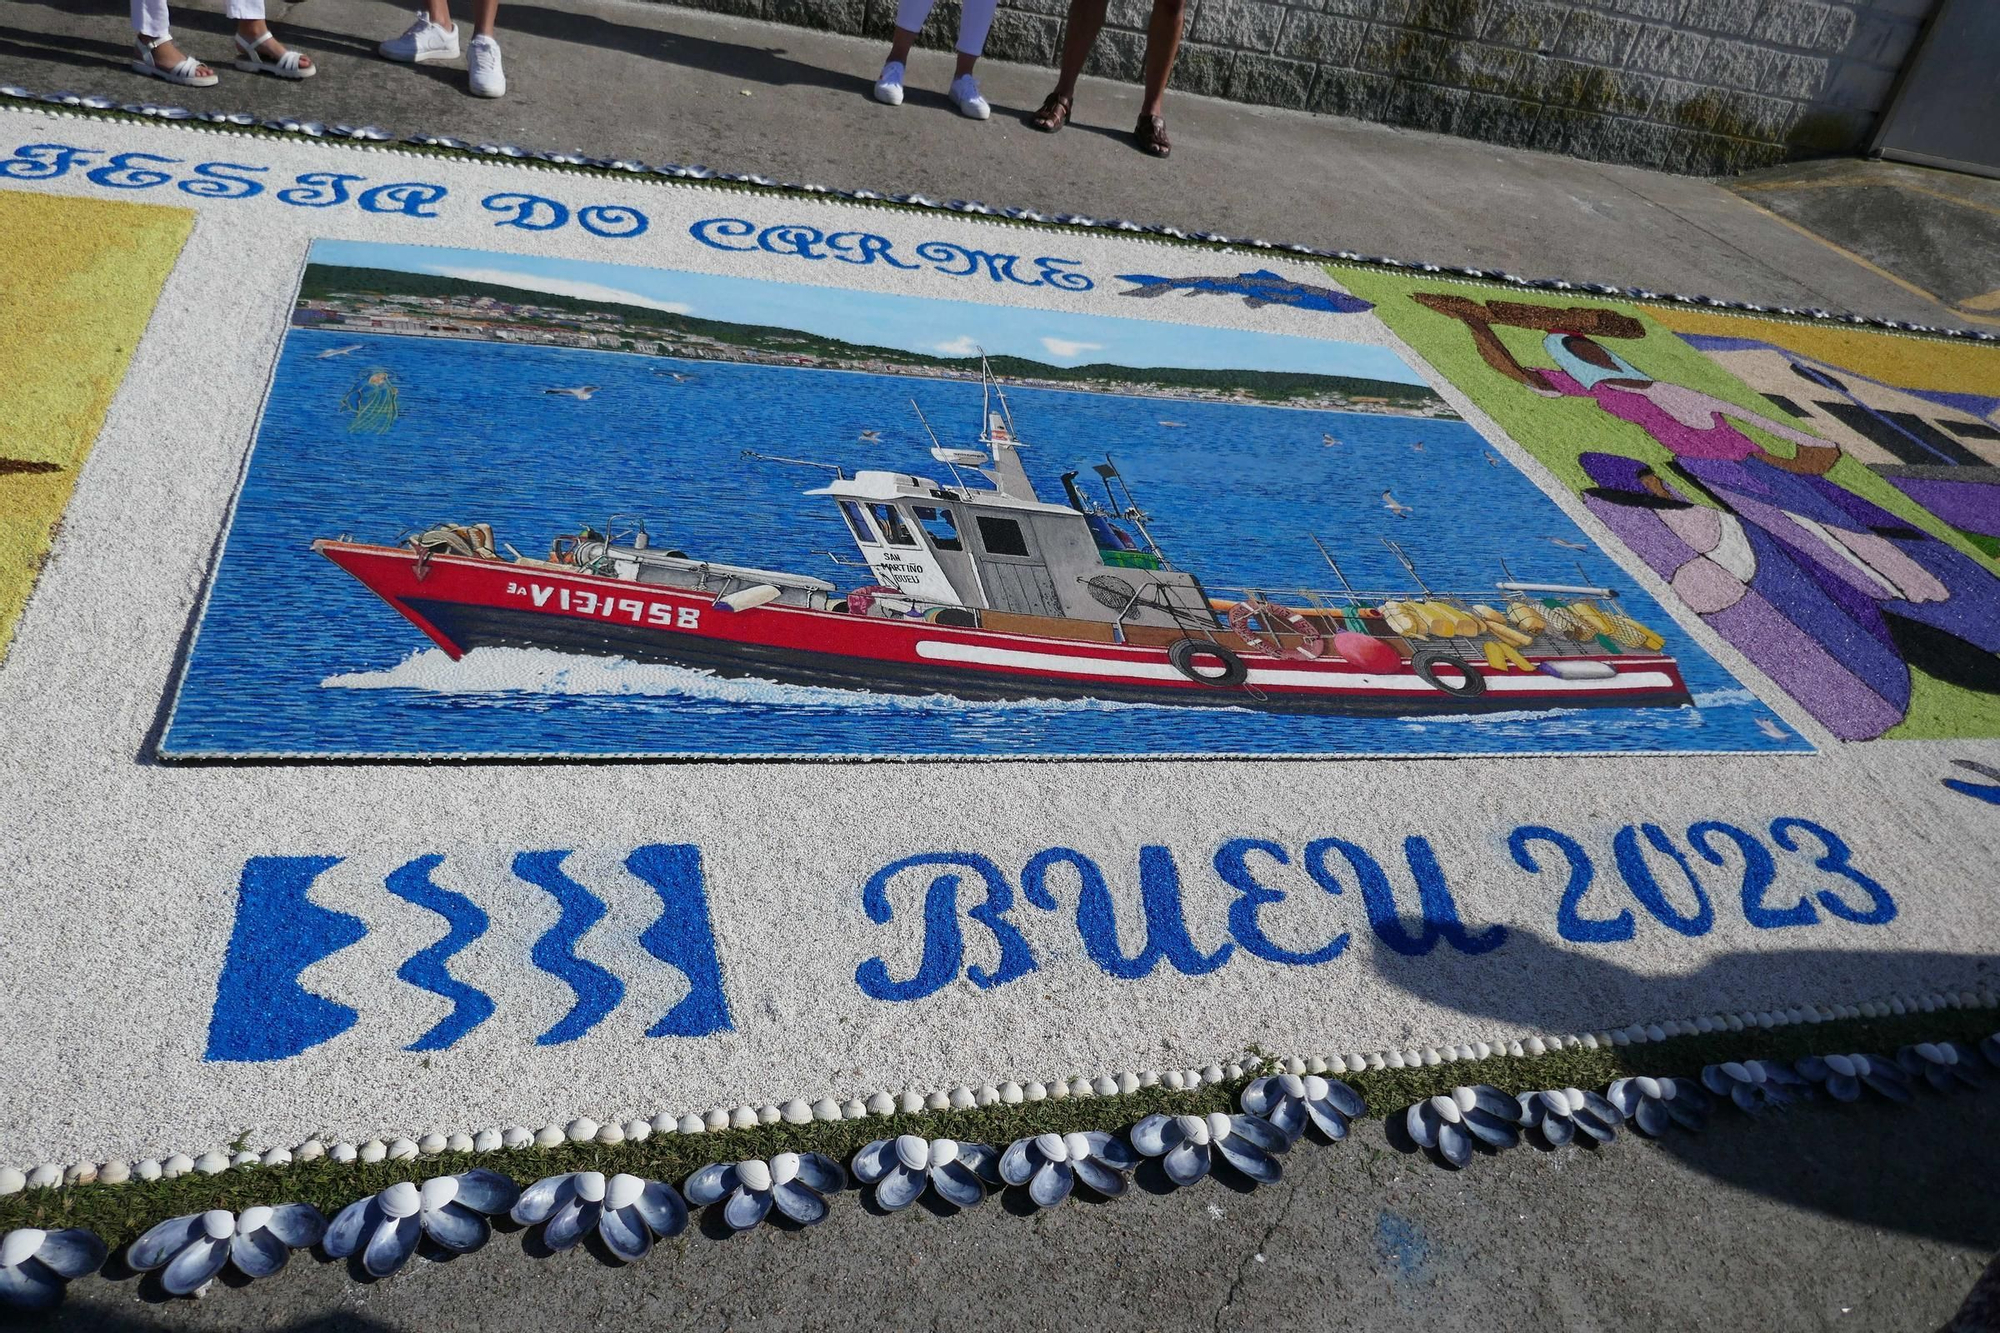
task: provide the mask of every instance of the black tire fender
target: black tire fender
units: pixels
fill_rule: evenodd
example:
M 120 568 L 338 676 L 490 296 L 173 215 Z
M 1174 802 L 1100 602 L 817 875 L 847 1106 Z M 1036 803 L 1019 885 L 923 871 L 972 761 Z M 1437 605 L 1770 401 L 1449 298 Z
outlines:
M 1245 684 L 1249 669 L 1233 651 L 1219 643 L 1204 639 L 1181 638 L 1168 646 L 1168 657 L 1174 668 L 1194 683 L 1214 688 L 1233 688 Z M 1223 669 L 1219 675 L 1204 670 L 1195 664 L 1198 657 L 1210 657 L 1222 663 Z
M 1411 668 L 1421 679 L 1449 695 L 1464 699 L 1479 698 L 1487 692 L 1486 680 L 1469 664 L 1456 654 L 1439 648 L 1425 648 L 1417 651 L 1412 657 Z M 1455 682 L 1439 676 L 1435 668 L 1440 664 L 1462 675 L 1463 679 Z

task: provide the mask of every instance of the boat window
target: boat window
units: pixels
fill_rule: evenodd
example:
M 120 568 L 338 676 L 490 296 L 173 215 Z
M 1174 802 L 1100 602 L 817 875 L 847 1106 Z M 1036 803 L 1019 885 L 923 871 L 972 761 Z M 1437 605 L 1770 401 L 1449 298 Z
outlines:
M 1029 553 L 1020 525 L 1015 520 L 988 516 L 979 516 L 977 522 L 982 544 L 989 554 L 1026 557 Z
M 849 500 L 838 500 L 840 510 L 857 542 L 866 545 L 879 544 L 859 506 Z
M 919 524 L 937 549 L 947 551 L 960 551 L 964 548 L 950 510 L 933 507 L 913 506 L 913 512 Z
M 878 503 L 870 506 L 870 510 L 880 530 L 891 545 L 913 547 L 919 545 L 895 505 Z

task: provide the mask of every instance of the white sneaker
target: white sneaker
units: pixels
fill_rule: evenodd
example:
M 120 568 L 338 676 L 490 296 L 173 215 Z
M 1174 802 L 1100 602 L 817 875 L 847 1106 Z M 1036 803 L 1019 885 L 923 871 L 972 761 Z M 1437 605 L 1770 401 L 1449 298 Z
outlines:
M 903 100 L 903 85 L 906 69 L 902 62 L 891 61 L 886 63 L 874 87 L 874 96 L 878 101 L 891 106 L 899 106 Z
M 991 116 L 990 106 L 980 93 L 976 78 L 969 73 L 955 79 L 949 88 L 949 97 L 964 116 L 977 120 L 986 120 Z
M 378 51 L 388 59 L 408 63 L 420 63 L 454 60 L 459 56 L 458 30 L 455 25 L 449 28 L 432 22 L 426 13 L 420 13 L 415 21 L 402 35 L 380 43 Z
M 468 48 L 469 91 L 476 96 L 486 98 L 500 98 L 507 92 L 500 47 L 494 37 L 481 35 L 473 38 Z

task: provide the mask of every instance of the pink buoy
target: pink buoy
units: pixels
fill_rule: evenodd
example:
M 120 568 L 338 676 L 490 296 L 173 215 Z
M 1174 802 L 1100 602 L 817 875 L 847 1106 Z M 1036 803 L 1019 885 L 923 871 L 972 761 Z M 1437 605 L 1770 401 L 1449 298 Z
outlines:
M 1365 671 L 1373 673 L 1391 673 L 1402 670 L 1401 659 L 1392 646 L 1382 640 L 1361 632 L 1343 630 L 1333 634 L 1333 648 L 1340 657 Z

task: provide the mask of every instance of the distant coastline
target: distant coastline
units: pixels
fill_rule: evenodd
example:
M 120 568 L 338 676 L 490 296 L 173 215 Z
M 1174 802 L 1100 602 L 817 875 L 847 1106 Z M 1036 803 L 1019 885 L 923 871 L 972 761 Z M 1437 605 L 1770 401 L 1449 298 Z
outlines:
M 608 351 L 693 360 L 712 360 L 948 379 L 978 379 L 977 362 L 843 342 L 796 330 L 705 319 L 658 309 L 568 297 L 495 284 L 390 270 L 308 265 L 291 322 L 296 327 L 361 334 L 441 338 Z M 1011 384 L 1189 401 L 1233 402 L 1450 420 L 1460 419 L 1429 387 L 1369 378 L 1282 372 L 1139 368 L 1106 364 L 1060 367 L 1025 358 L 991 357 L 993 373 Z

